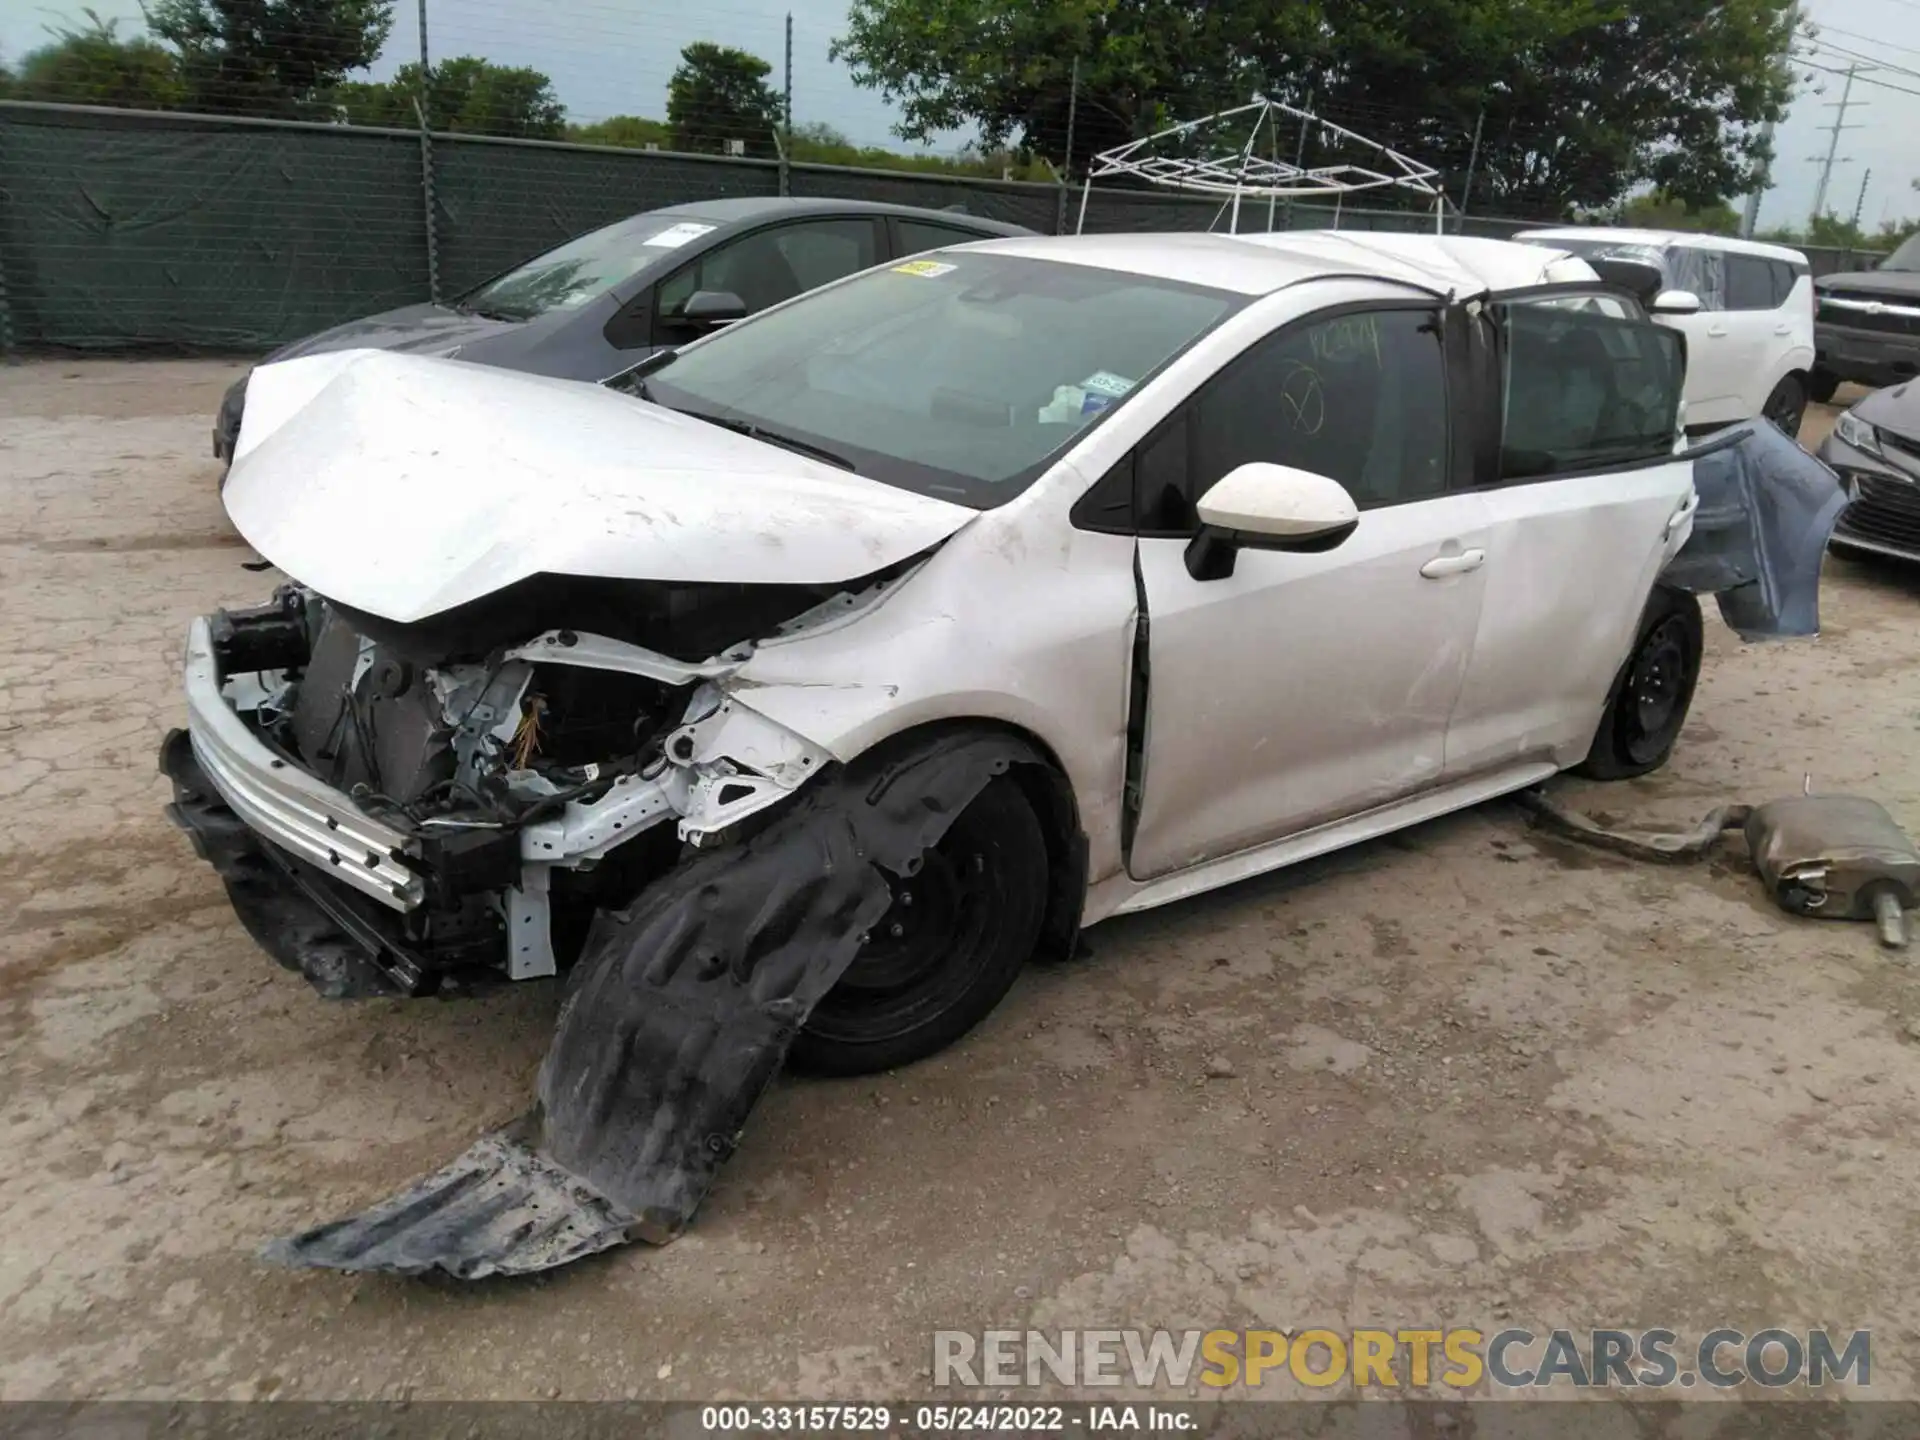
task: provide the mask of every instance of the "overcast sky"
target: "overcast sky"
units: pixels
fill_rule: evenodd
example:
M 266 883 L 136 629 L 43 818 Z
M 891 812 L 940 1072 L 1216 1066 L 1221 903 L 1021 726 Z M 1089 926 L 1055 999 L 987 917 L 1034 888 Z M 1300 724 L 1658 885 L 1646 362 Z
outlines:
M 891 144 L 892 113 L 876 94 L 857 88 L 826 51 L 843 26 L 846 0 L 456 0 L 427 0 L 433 56 L 476 54 L 501 63 L 532 66 L 550 75 L 573 120 L 592 120 L 618 113 L 664 116 L 666 83 L 685 44 L 704 39 L 746 49 L 770 61 L 779 84 L 785 14 L 794 16 L 794 108 L 797 123 L 826 122 L 860 143 Z M 1861 222 L 1870 230 L 1885 220 L 1919 213 L 1920 137 L 1920 0 L 1801 0 L 1803 13 L 1823 27 L 1826 50 L 1812 63 L 1844 68 L 1848 49 L 1897 69 L 1863 70 L 1847 121 L 1864 127 L 1844 132 L 1827 205 L 1849 215 L 1870 169 Z M 1844 81 L 1839 75 L 1813 72 L 1779 131 L 1774 188 L 1762 206 L 1761 225 L 1803 224 L 1812 203 L 1831 124 Z M 0 0 L 0 52 L 12 58 L 45 41 L 48 27 L 76 22 L 85 0 Z M 376 73 L 383 76 L 418 53 L 414 0 L 400 0 L 394 33 Z M 92 9 L 123 18 L 123 31 L 140 29 L 138 0 L 94 0 Z

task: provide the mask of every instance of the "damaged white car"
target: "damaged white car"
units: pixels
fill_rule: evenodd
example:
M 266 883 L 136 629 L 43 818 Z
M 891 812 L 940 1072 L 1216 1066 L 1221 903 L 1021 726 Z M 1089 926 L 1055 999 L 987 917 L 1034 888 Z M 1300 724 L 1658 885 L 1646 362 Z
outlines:
M 842 1074 L 901 1065 L 953 1041 L 992 1009 L 1031 954 L 1071 948 L 1080 926 L 1203 891 L 1538 782 L 1569 766 L 1616 778 L 1662 765 L 1684 721 L 1702 658 L 1701 589 L 1750 633 L 1808 632 L 1838 486 L 1764 426 L 1682 453 L 1684 341 L 1573 257 L 1532 245 L 1440 238 L 1299 234 L 1024 238 L 962 247 L 848 278 L 667 356 L 606 389 L 391 353 L 337 352 L 256 370 L 225 501 L 242 536 L 293 580 L 268 604 L 195 622 L 186 659 L 190 725 L 165 743 L 175 818 L 221 875 L 258 943 L 329 995 L 426 994 L 571 971 L 559 1028 L 528 1118 L 372 1211 L 270 1246 L 289 1263 L 477 1275 L 544 1268 L 636 1236 L 664 1240 L 688 1221 L 761 1090 L 787 1057 Z

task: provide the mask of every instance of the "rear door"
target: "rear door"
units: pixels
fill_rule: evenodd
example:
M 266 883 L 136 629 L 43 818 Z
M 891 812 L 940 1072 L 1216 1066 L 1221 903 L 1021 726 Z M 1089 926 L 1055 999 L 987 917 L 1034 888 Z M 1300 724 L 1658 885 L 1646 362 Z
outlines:
M 1747 384 L 1732 321 L 1726 309 L 1726 278 L 1722 251 L 1701 246 L 1675 244 L 1663 251 L 1671 287 L 1695 294 L 1702 305 L 1698 314 L 1667 317 L 1661 322 L 1682 333 L 1687 339 L 1686 422 L 1689 427 L 1718 426 L 1746 418 L 1744 395 Z
M 1676 336 L 1617 295 L 1562 293 L 1494 305 L 1474 333 L 1476 351 L 1493 381 L 1484 392 L 1497 397 L 1482 422 L 1500 441 L 1479 455 L 1480 497 L 1487 508 L 1486 593 L 1462 693 L 1446 739 L 1446 773 L 1456 779 L 1534 759 L 1570 764 L 1585 752 L 1659 569 L 1684 537 L 1694 502 L 1691 462 L 1673 459 L 1684 364 Z
M 1724 255 L 1727 306 L 1722 317 L 1730 332 L 1726 342 L 1729 363 L 1738 369 L 1740 402 L 1738 420 L 1759 416 L 1772 389 L 1788 369 L 1784 359 L 1793 346 L 1794 327 L 1781 306 L 1787 295 L 1779 288 L 1775 262 L 1760 256 L 1729 252 Z

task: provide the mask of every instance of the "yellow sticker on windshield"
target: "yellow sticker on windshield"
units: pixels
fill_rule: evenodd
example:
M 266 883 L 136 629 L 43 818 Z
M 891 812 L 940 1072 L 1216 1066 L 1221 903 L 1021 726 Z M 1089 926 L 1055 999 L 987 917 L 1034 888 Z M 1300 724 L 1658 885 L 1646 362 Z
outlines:
M 950 272 L 958 268 L 953 264 L 927 260 L 911 260 L 893 267 L 893 272 L 927 278 L 936 277 Z

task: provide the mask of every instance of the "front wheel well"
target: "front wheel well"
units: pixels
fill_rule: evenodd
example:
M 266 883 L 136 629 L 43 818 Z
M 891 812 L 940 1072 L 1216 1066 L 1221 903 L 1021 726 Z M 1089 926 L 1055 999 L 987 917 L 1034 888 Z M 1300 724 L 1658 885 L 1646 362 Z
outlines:
M 1069 958 L 1077 947 L 1080 918 L 1084 908 L 1088 873 L 1088 841 L 1082 826 L 1076 794 L 1054 749 L 1032 731 L 1008 722 L 979 717 L 933 721 L 893 733 L 865 750 L 849 764 L 885 764 L 890 754 L 950 736 L 989 734 L 1015 738 L 1032 757 L 1008 771 L 1034 810 L 1046 840 L 1049 868 L 1048 894 L 1041 938 L 1041 953 L 1051 958 Z

